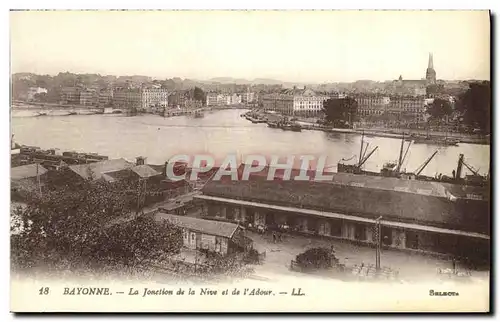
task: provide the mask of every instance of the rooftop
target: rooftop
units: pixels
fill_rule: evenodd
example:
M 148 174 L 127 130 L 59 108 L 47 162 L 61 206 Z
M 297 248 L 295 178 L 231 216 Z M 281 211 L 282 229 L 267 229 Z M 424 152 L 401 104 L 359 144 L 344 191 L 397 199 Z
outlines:
M 183 228 L 196 231 L 210 235 L 218 236 L 222 237 L 231 238 L 236 230 L 239 226 L 233 223 L 216 221 L 202 219 L 190 217 L 180 216 L 162 213 L 155 214 L 155 221 L 167 220 L 176 225 Z
M 124 159 L 120 158 L 121 159 L 115 159 L 102 161 L 88 164 L 76 165 L 69 166 L 69 169 L 85 179 L 95 179 L 93 180 L 101 179 L 105 173 L 118 171 L 134 167 L 134 164 L 129 162 Z
M 373 219 L 382 216 L 387 219 L 412 223 L 426 223 L 432 225 L 451 226 L 469 231 L 489 232 L 489 199 L 488 192 L 475 187 L 471 187 L 440 183 L 350 174 L 336 173 L 332 182 L 304 181 L 275 181 L 259 180 L 237 181 L 211 181 L 205 185 L 202 191 L 204 195 L 293 207 L 324 211 L 334 211 Z M 476 200 L 471 195 L 481 196 L 481 192 L 485 196 L 483 200 Z
M 152 168 L 151 166 L 147 165 L 139 165 L 129 169 L 132 171 L 142 178 L 147 178 L 159 175 L 162 173 L 160 172 L 159 172 Z
M 48 172 L 48 170 L 42 166 L 38 164 L 27 164 L 29 165 L 25 165 L 11 168 L 11 180 L 21 180 L 35 177 L 38 175 L 42 175 Z

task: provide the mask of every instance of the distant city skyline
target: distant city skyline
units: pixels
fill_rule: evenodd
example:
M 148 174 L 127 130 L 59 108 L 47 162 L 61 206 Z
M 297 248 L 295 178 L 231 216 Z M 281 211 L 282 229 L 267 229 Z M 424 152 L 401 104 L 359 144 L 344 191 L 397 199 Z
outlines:
M 11 15 L 11 71 L 54 75 L 65 72 L 122 76 L 141 75 L 162 79 L 177 77 L 203 81 L 223 77 L 251 80 L 262 78 L 275 80 L 287 83 L 331 83 L 361 80 L 385 81 L 397 79 L 401 74 L 404 79 L 421 79 L 425 77 L 429 52 L 433 54 L 437 79 L 452 80 L 473 79 L 490 80 L 490 23 L 488 11 L 252 11 L 111 11 L 13 11 Z

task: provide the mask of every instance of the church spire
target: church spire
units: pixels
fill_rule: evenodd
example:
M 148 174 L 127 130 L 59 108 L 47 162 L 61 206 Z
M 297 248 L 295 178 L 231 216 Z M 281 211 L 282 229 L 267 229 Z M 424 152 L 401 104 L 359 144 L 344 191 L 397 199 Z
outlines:
M 428 65 L 428 69 L 433 69 L 433 54 L 431 53 L 429 53 Z

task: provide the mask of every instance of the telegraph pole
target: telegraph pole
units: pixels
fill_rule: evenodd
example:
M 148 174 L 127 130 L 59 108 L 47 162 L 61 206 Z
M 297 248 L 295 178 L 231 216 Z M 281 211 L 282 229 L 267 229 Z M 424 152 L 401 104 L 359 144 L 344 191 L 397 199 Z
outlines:
M 40 165 L 39 162 L 34 163 L 36 164 L 36 169 L 37 185 L 38 191 L 40 195 L 41 196 L 42 196 L 42 192 L 40 179 L 39 168 Z

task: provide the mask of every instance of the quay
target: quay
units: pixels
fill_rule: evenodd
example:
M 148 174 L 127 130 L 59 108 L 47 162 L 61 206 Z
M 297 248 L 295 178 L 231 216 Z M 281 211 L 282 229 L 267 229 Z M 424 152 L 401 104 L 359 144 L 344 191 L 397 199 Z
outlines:
M 452 140 L 458 143 L 463 143 L 489 145 L 490 143 L 490 136 L 469 135 L 460 133 L 450 134 L 442 132 L 431 132 L 427 135 L 411 129 L 390 128 L 384 129 L 376 129 L 359 127 L 353 128 L 336 128 L 329 126 L 307 122 L 300 121 L 300 118 L 290 118 L 304 130 L 321 131 L 331 133 L 354 134 L 378 137 L 382 137 L 398 139 L 406 138 L 420 140 L 428 141 L 431 145 L 433 140 L 454 139 Z M 253 123 L 267 123 L 272 128 L 281 128 L 275 124 L 289 119 L 279 114 L 269 114 L 256 111 L 252 111 L 241 115 Z

